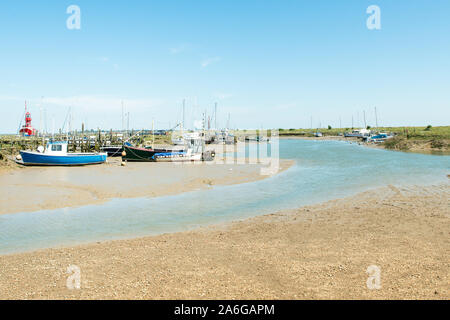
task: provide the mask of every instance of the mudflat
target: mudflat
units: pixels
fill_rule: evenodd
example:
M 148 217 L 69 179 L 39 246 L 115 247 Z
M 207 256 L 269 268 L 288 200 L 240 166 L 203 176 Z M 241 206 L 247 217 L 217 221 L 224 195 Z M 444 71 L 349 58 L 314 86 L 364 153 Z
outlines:
M 20 167 L 4 168 L 0 173 L 0 214 L 36 211 L 40 210 L 79 206 L 101 203 L 113 198 L 151 197 L 174 194 L 211 187 L 215 185 L 228 185 L 255 181 L 269 177 L 260 173 L 263 164 L 254 163 L 228 164 L 220 163 L 220 155 L 216 162 L 208 163 L 128 163 L 125 167 L 120 166 L 121 158 L 110 158 L 108 164 L 79 167 Z M 290 160 L 280 160 L 280 172 L 291 166 L 295 162 Z
M 221 225 L 191 231 L 127 240 L 101 242 L 69 248 L 49 249 L 34 252 L 0 256 L 0 299 L 397 299 L 449 299 L 450 240 L 449 183 L 431 186 L 396 187 L 391 185 L 351 197 Z M 67 268 L 72 265 L 79 267 L 81 274 L 81 289 L 69 290 L 66 286 Z M 367 289 L 368 266 L 377 266 L 380 271 L 380 289 Z

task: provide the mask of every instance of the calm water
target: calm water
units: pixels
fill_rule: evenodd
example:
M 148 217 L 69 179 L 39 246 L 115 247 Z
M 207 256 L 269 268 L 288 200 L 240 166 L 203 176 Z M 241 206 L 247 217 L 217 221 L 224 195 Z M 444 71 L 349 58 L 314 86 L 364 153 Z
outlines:
M 63 246 L 103 240 L 128 238 L 190 229 L 199 226 L 248 217 L 346 196 L 388 184 L 402 185 L 442 183 L 448 181 L 446 174 L 450 173 L 450 156 L 439 156 L 396 152 L 366 148 L 359 145 L 336 141 L 281 140 L 280 145 L 280 157 L 297 161 L 294 166 L 278 175 L 261 181 L 231 186 L 218 186 L 208 190 L 195 191 L 178 195 L 153 198 L 123 199 L 115 199 L 105 204 L 85 207 L 5 215 L 0 215 L 0 254 L 33 250 L 42 248 Z

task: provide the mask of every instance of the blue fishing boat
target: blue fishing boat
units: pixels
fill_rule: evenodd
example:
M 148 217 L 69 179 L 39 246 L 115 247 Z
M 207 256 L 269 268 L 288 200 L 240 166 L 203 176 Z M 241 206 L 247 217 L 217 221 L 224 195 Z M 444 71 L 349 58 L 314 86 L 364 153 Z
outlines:
M 370 142 L 379 143 L 386 141 L 388 139 L 390 139 L 394 137 L 385 133 L 379 133 L 378 135 L 374 135 L 368 138 L 369 143 Z
M 100 164 L 106 162 L 107 158 L 107 153 L 67 153 L 68 146 L 67 142 L 49 142 L 44 150 L 42 146 L 36 151 L 20 151 L 20 155 L 17 160 L 18 163 L 28 166 L 78 166 L 94 164 Z

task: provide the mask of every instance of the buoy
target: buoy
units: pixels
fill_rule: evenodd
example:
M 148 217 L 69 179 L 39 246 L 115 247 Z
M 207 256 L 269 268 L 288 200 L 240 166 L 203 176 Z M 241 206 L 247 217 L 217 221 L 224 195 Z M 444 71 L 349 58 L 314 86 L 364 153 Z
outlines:
M 122 153 L 122 157 L 125 157 L 126 156 L 126 152 L 124 150 Z
M 22 159 L 21 155 L 17 155 L 16 158 L 16 160 L 21 161 Z

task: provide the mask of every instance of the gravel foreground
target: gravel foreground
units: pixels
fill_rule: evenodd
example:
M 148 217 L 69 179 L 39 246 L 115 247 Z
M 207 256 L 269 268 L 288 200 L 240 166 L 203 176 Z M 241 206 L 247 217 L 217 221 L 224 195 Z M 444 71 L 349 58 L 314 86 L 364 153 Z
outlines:
M 95 243 L 71 248 L 49 249 L 35 252 L 0 256 L 0 299 L 449 299 L 450 241 L 449 184 L 422 187 L 418 186 L 400 188 L 389 186 L 347 198 L 330 201 L 325 203 L 253 218 L 228 224 L 191 231 L 136 239 Z M 67 268 L 72 265 L 79 267 L 81 278 L 81 289 L 67 289 Z M 380 289 L 367 289 L 368 266 L 377 266 L 380 271 Z

